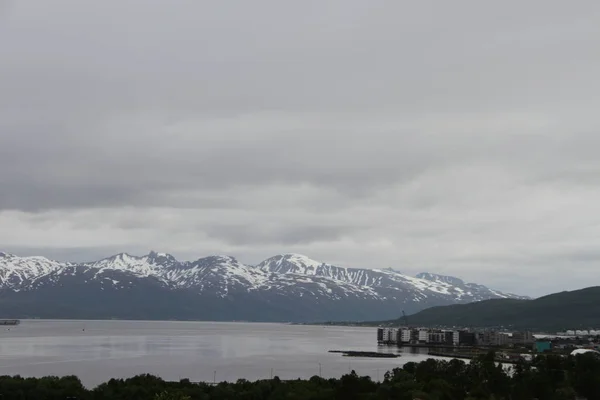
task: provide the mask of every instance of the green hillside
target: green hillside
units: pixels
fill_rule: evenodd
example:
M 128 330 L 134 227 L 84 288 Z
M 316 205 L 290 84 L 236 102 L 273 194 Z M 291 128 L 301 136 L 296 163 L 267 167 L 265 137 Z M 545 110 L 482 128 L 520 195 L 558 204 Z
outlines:
M 459 305 L 433 307 L 412 315 L 408 317 L 410 325 L 429 326 L 486 327 L 503 327 L 519 329 L 558 331 L 570 329 L 579 329 L 600 328 L 600 287 L 592 287 L 575 291 L 558 293 L 531 300 L 497 299 Z M 400 319 L 395 323 L 402 324 L 404 320 Z

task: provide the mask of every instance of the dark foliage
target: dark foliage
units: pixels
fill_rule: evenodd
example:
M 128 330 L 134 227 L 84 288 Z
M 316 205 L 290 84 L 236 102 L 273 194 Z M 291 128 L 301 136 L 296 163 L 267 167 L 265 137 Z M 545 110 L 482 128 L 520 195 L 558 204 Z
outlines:
M 419 399 L 426 400 L 529 400 L 533 399 L 554 400 L 569 400 L 579 398 L 593 400 L 600 399 L 600 359 L 592 354 L 565 357 L 557 355 L 538 356 L 532 363 L 520 362 L 509 371 L 494 362 L 494 354 L 490 353 L 466 363 L 460 360 L 427 360 L 418 364 L 410 363 L 386 373 L 383 382 L 374 382 L 368 377 L 360 377 L 354 371 L 337 379 L 324 379 L 316 376 L 308 380 L 283 381 L 278 378 L 253 382 L 242 380 L 214 385 L 183 380 L 179 382 L 167 382 L 154 376 L 144 375 L 125 380 L 113 379 L 92 390 L 85 389 L 76 377 L 50 377 L 42 378 L 0 377 L 0 400 L 62 400 L 66 399 L 93 400 L 202 400 L 206 399 L 225 400 L 327 400 L 331 399 L 348 400 L 384 400 L 388 399 L 409 400 Z

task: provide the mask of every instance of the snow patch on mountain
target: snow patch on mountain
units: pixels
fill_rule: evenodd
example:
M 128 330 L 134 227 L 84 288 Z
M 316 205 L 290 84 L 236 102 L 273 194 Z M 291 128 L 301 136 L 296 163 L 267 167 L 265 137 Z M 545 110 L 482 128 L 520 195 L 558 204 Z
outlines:
M 114 256 L 95 262 L 87 264 L 82 264 L 84 265 L 98 270 L 98 273 L 107 270 L 117 270 L 129 272 L 139 276 L 155 276 L 162 267 L 158 264 L 153 264 L 149 256 L 139 257 L 132 256 L 126 253 L 121 253 Z
M 28 257 L 19 257 L 8 253 L 0 252 L 0 287 L 5 288 L 10 288 L 15 290 L 20 289 L 20 287 L 59 270 L 68 265 L 68 264 L 56 262 L 43 257 L 36 256 Z
M 265 272 L 280 273 L 289 273 L 307 275 L 316 275 L 319 267 L 327 265 L 311 259 L 303 255 L 295 254 L 285 254 L 272 257 L 264 261 L 257 266 Z

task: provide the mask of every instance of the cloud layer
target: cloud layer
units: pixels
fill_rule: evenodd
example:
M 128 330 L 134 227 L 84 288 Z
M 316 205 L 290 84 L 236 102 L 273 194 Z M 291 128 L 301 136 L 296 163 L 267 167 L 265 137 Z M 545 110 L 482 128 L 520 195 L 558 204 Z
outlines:
M 600 117 L 596 114 L 600 106 L 600 6 L 597 2 L 509 1 L 492 5 L 474 1 L 405 3 L 349 1 L 284 3 L 273 1 L 222 3 L 129 0 L 84 3 L 72 0 L 13 2 L 0 10 L 0 248 L 25 254 L 39 253 L 65 259 L 88 259 L 118 251 L 145 252 L 152 248 L 187 259 L 215 253 L 231 253 L 246 262 L 256 262 L 276 253 L 292 251 L 344 266 L 377 268 L 390 266 L 409 273 L 428 271 L 451 274 L 514 292 L 535 295 L 591 285 L 600 278 L 598 240 L 600 236 Z

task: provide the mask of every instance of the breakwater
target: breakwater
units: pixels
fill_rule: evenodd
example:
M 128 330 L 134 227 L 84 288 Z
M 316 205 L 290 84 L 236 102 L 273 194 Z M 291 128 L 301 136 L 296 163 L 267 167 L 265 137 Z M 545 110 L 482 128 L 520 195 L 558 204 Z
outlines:
M 358 357 L 381 358 L 397 358 L 401 355 L 390 353 L 371 352 L 367 351 L 352 351 L 334 350 L 330 350 L 329 353 L 340 353 L 344 356 L 351 357 Z

